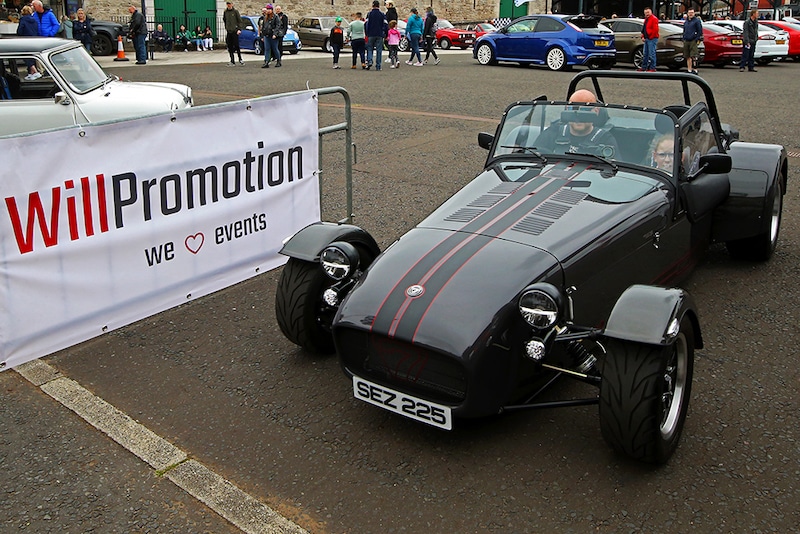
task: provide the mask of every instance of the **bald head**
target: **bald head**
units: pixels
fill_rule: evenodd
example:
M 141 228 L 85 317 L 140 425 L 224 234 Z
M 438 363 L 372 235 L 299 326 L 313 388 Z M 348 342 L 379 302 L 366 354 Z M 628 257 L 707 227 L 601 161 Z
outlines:
M 585 89 L 581 89 L 576 91 L 570 96 L 569 100 L 570 102 L 587 103 L 596 103 L 597 99 L 595 95 L 590 91 Z

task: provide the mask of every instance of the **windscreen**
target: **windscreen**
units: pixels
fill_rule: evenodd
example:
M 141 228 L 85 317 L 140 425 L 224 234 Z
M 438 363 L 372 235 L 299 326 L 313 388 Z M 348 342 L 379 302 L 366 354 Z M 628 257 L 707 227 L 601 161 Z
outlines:
M 50 58 L 52 63 L 63 78 L 76 92 L 83 93 L 100 86 L 109 78 L 99 65 L 88 53 L 83 46 L 79 46 L 65 51 L 52 54 Z

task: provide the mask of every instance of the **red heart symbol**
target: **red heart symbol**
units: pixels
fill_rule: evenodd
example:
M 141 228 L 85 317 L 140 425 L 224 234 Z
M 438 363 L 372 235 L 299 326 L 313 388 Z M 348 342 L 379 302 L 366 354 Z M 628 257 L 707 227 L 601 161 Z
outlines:
M 204 243 L 204 234 L 200 232 L 193 235 L 187 236 L 184 243 L 186 248 L 193 254 L 197 254 L 202 247 Z

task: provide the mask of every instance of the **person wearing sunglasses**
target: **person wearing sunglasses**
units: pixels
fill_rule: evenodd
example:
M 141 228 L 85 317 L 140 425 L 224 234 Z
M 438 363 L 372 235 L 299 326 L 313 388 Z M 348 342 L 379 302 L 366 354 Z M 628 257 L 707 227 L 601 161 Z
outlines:
M 581 106 L 575 104 L 586 103 L 597 103 L 597 98 L 590 90 L 580 89 L 571 95 L 569 99 L 569 105 L 562 111 L 560 120 L 556 121 L 543 131 L 536 141 L 536 148 L 542 152 L 567 153 L 587 153 L 613 159 L 619 152 L 618 144 L 612 133 L 610 128 L 604 125 L 607 119 L 606 110 L 595 106 Z

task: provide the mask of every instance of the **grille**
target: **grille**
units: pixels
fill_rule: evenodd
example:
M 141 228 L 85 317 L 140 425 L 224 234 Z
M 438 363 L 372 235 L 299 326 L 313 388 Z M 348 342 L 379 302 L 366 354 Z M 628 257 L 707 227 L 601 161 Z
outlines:
M 521 232 L 536 236 L 540 235 L 543 232 L 552 224 L 552 221 L 546 220 L 531 216 L 528 216 L 515 225 L 512 229 Z
M 475 208 L 462 208 L 457 211 L 451 215 L 445 218 L 446 221 L 451 222 L 458 222 L 467 223 L 471 221 L 480 215 L 484 212 L 484 210 Z
M 459 361 L 446 355 L 405 342 L 361 331 L 339 328 L 336 333 L 339 352 L 345 367 L 357 375 L 430 400 L 445 403 L 459 403 L 465 399 L 467 382 L 466 371 Z

